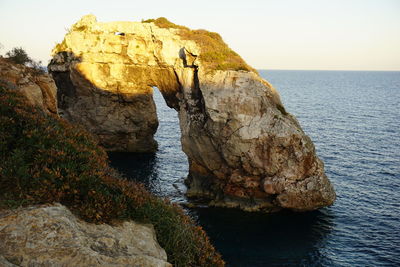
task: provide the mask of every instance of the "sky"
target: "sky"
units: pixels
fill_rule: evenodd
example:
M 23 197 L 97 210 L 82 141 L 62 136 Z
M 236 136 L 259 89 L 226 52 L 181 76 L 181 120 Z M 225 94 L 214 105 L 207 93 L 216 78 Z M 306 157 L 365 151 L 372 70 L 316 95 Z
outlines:
M 68 28 L 86 14 L 94 14 L 99 21 L 139 21 L 150 18 L 165 17 L 174 23 L 187 26 L 193 29 L 205 29 L 220 33 L 227 44 L 244 58 L 247 63 L 258 69 L 329 70 L 400 70 L 400 0 L 224 0 L 206 0 L 196 1 L 162 0 L 158 1 L 150 0 L 71 0 L 67 1 L 53 0 L 0 0 L 0 56 L 14 47 L 23 47 L 31 57 L 46 64 L 49 60 L 51 51 L 57 42 L 61 42 Z

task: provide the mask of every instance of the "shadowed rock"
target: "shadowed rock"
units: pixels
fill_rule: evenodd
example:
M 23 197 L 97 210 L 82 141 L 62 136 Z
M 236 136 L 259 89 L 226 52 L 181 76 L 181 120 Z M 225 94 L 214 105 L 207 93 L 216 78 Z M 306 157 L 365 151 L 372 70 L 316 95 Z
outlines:
M 179 114 L 182 147 L 189 159 L 188 196 L 200 198 L 209 205 L 241 208 L 245 210 L 272 211 L 287 208 L 300 211 L 311 210 L 332 204 L 335 199 L 335 194 L 332 186 L 324 173 L 323 163 L 316 155 L 313 143 L 303 131 L 294 116 L 286 112 L 275 89 L 252 69 L 235 53 L 229 49 L 218 34 L 199 30 L 193 31 L 184 27 L 158 20 L 147 22 L 117 22 L 105 23 L 97 22 L 93 15 L 84 17 L 72 27 L 62 43 L 55 47 L 49 69 L 57 84 L 59 105 L 64 117 L 73 122 L 83 125 L 98 136 L 102 145 L 110 150 L 142 152 L 155 150 L 156 146 L 153 136 L 158 125 L 152 91 L 154 86 L 160 89 L 169 107 L 174 108 Z
M 113 226 L 105 224 L 96 225 L 88 223 L 78 219 L 65 207 L 59 204 L 43 206 L 36 206 L 16 210 L 4 211 L 0 213 L 0 266 L 149 266 L 168 267 L 173 265 L 168 263 L 166 253 L 157 242 L 152 225 L 144 225 L 129 221 Z
M 31 104 L 38 107 L 44 111 L 50 113 L 57 114 L 57 98 L 56 100 L 57 89 L 53 80 L 48 74 L 39 72 L 38 70 L 19 64 L 12 63 L 10 60 L 0 57 L 0 85 L 10 89 L 14 89 L 22 93 L 22 94 L 28 101 Z

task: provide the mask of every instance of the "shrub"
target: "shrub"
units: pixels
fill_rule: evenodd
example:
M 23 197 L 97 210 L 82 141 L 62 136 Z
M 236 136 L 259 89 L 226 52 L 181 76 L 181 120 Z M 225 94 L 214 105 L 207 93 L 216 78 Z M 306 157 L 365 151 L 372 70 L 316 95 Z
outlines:
M 40 61 L 36 61 L 30 58 L 26 52 L 22 47 L 16 47 L 6 53 L 6 58 L 12 62 L 18 64 L 20 64 L 28 66 L 32 68 L 33 68 L 34 74 L 42 74 L 45 72 L 45 68 L 42 66 L 42 62 Z
M 102 223 L 109 223 L 116 220 L 130 219 L 154 225 L 159 243 L 167 252 L 169 261 L 176 266 L 224 266 L 220 255 L 214 249 L 204 231 L 176 205 L 170 203 L 166 200 L 158 198 L 146 191 L 142 185 L 121 178 L 119 174 L 108 166 L 107 154 L 98 146 L 92 136 L 82 129 L 71 125 L 65 121 L 55 116 L 46 114 L 40 110 L 28 105 L 20 94 L 13 90 L 9 90 L 0 85 L 0 208 L 7 208 L 25 205 L 60 202 L 81 218 L 89 222 Z
M 24 65 L 31 62 L 32 60 L 28 55 L 25 50 L 21 47 L 16 47 L 6 53 L 6 57 L 13 62 L 17 64 L 22 64 Z
M 142 20 L 142 23 L 151 23 L 151 22 L 158 26 L 158 27 L 163 28 L 168 28 L 183 29 L 188 30 L 190 29 L 184 26 L 178 25 L 171 22 L 167 19 L 164 17 L 160 17 L 156 19 L 152 19 Z
M 178 33 L 182 39 L 194 41 L 199 47 L 201 51 L 200 52 L 199 59 L 208 70 L 240 70 L 258 72 L 248 65 L 246 63 L 237 53 L 230 49 L 219 34 L 214 32 L 210 32 L 205 30 L 191 30 L 186 27 L 174 24 L 163 17 L 161 17 L 157 19 L 142 20 L 143 23 L 149 23 L 151 22 L 161 28 L 172 28 L 179 29 Z

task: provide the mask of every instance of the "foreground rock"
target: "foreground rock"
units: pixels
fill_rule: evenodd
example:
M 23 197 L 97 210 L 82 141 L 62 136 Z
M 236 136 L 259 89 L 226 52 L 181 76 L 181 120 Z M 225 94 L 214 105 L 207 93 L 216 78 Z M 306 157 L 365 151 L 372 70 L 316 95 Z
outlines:
M 151 226 L 138 224 L 133 222 L 126 222 L 117 226 L 89 224 L 76 218 L 67 208 L 59 204 L 45 206 L 33 207 L 9 211 L 0 212 L 0 266 L 7 266 L 161 266 L 173 266 L 168 263 L 165 251 L 157 243 L 154 230 Z
M 40 108 L 46 112 L 57 114 L 57 102 L 56 95 L 57 91 L 56 86 L 52 78 L 47 74 L 35 69 L 18 64 L 13 63 L 4 58 L 0 57 L 0 84 L 8 88 L 13 88 L 21 92 L 25 96 L 29 103 Z
M 270 211 L 286 208 L 300 211 L 311 210 L 330 205 L 335 201 L 335 191 L 324 173 L 323 163 L 316 155 L 314 145 L 293 116 L 286 112 L 275 89 L 242 61 L 240 57 L 229 49 L 218 35 L 200 30 L 195 31 L 163 21 L 154 23 L 123 22 L 99 23 L 94 16 L 86 16 L 73 26 L 62 43 L 54 49 L 54 56 L 49 68 L 57 84 L 59 104 L 67 120 L 83 125 L 98 136 L 102 145 L 111 150 L 133 151 L 138 152 L 153 151 L 155 147 L 153 135 L 157 127 L 157 121 L 151 87 L 158 87 L 169 106 L 179 111 L 182 147 L 189 159 L 190 171 L 187 181 L 189 196 L 200 198 L 209 205 L 241 208 L 245 210 L 257 210 Z M 212 61 L 224 58 L 222 62 Z

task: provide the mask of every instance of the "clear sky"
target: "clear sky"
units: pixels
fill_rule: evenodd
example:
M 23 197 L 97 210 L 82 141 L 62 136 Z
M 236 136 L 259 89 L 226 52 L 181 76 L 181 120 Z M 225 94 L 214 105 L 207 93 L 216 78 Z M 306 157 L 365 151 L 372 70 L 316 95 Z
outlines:
M 259 69 L 309 69 L 332 70 L 400 70 L 400 0 L 239 0 L 203 0 L 197 1 L 159 0 L 106 0 L 0 0 L 0 42 L 2 46 L 0 54 L 4 54 L 13 47 L 22 46 L 32 58 L 48 63 L 50 52 L 54 45 L 62 40 L 67 28 L 80 19 L 83 15 L 91 13 L 97 16 L 98 21 L 119 21 L 123 20 L 138 21 L 149 18 L 166 17 L 174 23 L 184 25 L 195 29 L 202 28 L 220 33 L 229 46 L 237 52 L 252 66 Z

